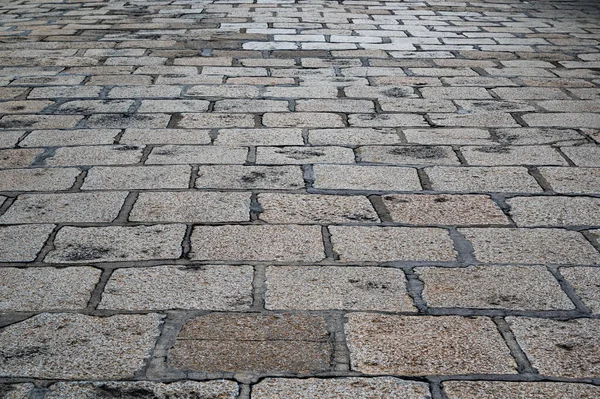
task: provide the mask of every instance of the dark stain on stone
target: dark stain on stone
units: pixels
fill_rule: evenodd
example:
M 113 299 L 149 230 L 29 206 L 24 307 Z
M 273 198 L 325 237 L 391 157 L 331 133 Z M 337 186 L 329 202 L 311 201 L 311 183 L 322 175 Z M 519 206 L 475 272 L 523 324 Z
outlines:
M 94 112 L 95 111 L 91 108 L 87 107 L 64 107 L 66 108 L 62 108 L 58 111 L 61 113 L 70 114 L 90 114 Z
M 14 359 L 18 359 L 31 357 L 41 353 L 45 353 L 46 349 L 41 346 L 28 346 L 30 347 L 18 348 L 9 348 L 0 350 L 0 358 L 7 360 Z
M 13 106 L 9 108 L 12 111 L 17 111 L 24 110 L 26 107 L 22 105 L 18 105 L 20 106 Z
M 563 343 L 559 344 L 556 344 L 555 346 L 566 351 L 571 351 L 576 348 L 577 345 L 573 343 Z
M 152 391 L 147 389 L 141 388 L 129 388 L 111 387 L 106 385 L 102 385 L 95 388 L 97 396 L 101 398 L 110 398 L 131 399 L 135 398 L 152 399 L 156 399 L 159 397 Z
M 36 122 L 36 121 L 17 120 L 13 120 L 11 121 L 1 121 L 0 124 L 0 128 L 8 129 L 15 128 L 25 128 L 33 126 Z
M 412 93 L 412 89 L 405 87 L 393 87 L 383 92 L 386 96 L 398 98 L 410 96 Z
M 279 150 L 281 151 L 276 151 L 276 153 L 281 154 L 283 154 L 290 158 L 297 159 L 304 159 L 312 157 L 320 157 L 325 155 L 324 152 L 315 150 Z
M 433 146 L 418 146 L 413 147 L 397 147 L 390 150 L 389 153 L 394 155 L 405 156 L 411 157 L 419 159 L 436 159 L 443 158 L 445 154 L 444 150 L 441 148 Z
M 119 151 L 123 151 L 138 150 L 139 148 L 138 146 L 132 145 L 123 145 L 125 146 L 115 147 L 114 150 Z
M 0 399 L 8 398 L 8 394 L 13 391 L 14 391 L 15 388 L 14 387 L 10 385 L 6 385 L 2 384 L 1 386 L 0 384 Z
M 444 197 L 438 197 L 434 199 L 434 202 L 440 203 L 444 203 L 449 201 L 449 199 Z
M 250 172 L 250 174 L 242 176 L 241 180 L 246 183 L 253 183 L 260 179 L 262 179 L 266 178 L 266 174 L 261 172 L 256 172 L 252 171 L 254 172 Z
M 489 146 L 485 147 L 479 147 L 475 149 L 476 151 L 486 153 L 488 153 L 509 154 L 511 151 L 510 147 L 502 146 Z
M 373 221 L 378 219 L 376 217 L 364 214 L 360 214 L 356 213 L 358 214 L 346 215 L 346 218 L 350 220 L 365 221 Z
M 70 246 L 67 253 L 61 257 L 67 261 L 90 260 L 99 259 L 103 257 L 107 254 L 111 252 L 111 248 L 95 247 L 78 246 Z

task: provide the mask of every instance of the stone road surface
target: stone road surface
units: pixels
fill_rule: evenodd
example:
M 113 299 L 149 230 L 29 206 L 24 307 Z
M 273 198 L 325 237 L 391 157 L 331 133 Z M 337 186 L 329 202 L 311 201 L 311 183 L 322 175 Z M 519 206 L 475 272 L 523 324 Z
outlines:
M 581 0 L 412 0 L 3 0 L 0 7 L 0 398 L 65 398 L 431 398 L 435 399 L 600 398 L 600 2 Z

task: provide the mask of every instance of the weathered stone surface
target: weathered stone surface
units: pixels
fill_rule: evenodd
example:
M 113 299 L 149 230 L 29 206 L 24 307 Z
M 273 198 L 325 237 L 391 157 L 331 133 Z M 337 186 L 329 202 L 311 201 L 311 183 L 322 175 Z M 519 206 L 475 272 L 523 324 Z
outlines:
M 429 165 L 433 164 L 454 165 L 458 165 L 459 162 L 451 147 L 443 146 L 366 146 L 358 148 L 357 153 L 361 162 L 376 163 L 383 163 L 397 165 Z
M 187 146 L 165 145 L 163 146 L 155 147 L 150 154 L 146 163 L 149 164 L 208 164 L 244 164 L 248 153 L 247 148 L 241 147 L 240 148 L 216 146 Z
M 258 399 L 273 399 L 290 398 L 305 399 L 314 398 L 331 399 L 351 396 L 355 398 L 364 399 L 368 398 L 373 399 L 425 399 L 430 397 L 429 388 L 425 383 L 407 381 L 391 377 L 360 378 L 352 377 L 350 378 L 325 379 L 310 378 L 306 379 L 266 378 L 252 388 L 252 397 Z
M 354 152 L 350 148 L 328 146 L 320 147 L 298 147 L 261 147 L 257 148 L 257 153 L 256 160 L 257 164 L 308 164 L 331 163 L 351 164 L 355 162 Z
M 600 388 L 590 384 L 553 382 L 515 382 L 493 381 L 445 381 L 442 385 L 446 394 L 449 399 L 477 398 L 486 399 L 500 399 L 512 397 L 521 397 L 531 399 L 544 399 L 552 397 L 566 399 L 592 399 L 600 395 Z
M 33 384 L 27 383 L 23 383 L 21 384 L 0 384 L 0 391 L 5 399 L 28 399 L 31 393 L 35 387 Z
M 109 379 L 132 378 L 135 372 L 144 366 L 145 361 L 149 356 L 159 332 L 162 316 L 154 314 L 142 315 L 119 315 L 101 318 L 77 314 L 57 314 L 43 313 L 16 324 L 10 325 L 0 332 L 0 351 L 4 360 L 0 367 L 0 375 L 53 379 Z
M 0 247 L 0 262 L 28 262 L 34 260 L 51 233 L 55 226 L 48 224 L 38 224 L 36 225 L 22 225 L 4 226 L 0 227 L 0 241 L 2 244 Z
M 173 347 L 169 353 L 169 365 L 178 369 L 212 372 L 225 371 L 238 372 L 243 371 L 304 373 L 329 370 L 330 366 L 330 346 L 324 318 L 319 316 L 296 314 L 256 314 L 215 313 L 189 320 L 181 330 Z
M 90 169 L 81 190 L 100 190 L 155 189 L 167 189 L 188 188 L 191 171 L 191 167 L 187 165 L 169 165 L 165 166 L 116 167 L 97 166 Z
M 300 166 L 253 166 L 231 165 L 216 165 L 214 166 L 200 166 L 195 184 L 196 188 L 215 188 L 238 189 L 301 189 L 305 186 Z
M 467 146 L 461 147 L 461 151 L 468 164 L 473 165 L 551 165 L 566 166 L 567 162 L 556 150 L 547 146 L 537 145 L 535 146 L 495 146 L 473 147 Z
M 104 290 L 99 308 L 104 309 L 133 310 L 191 309 L 210 310 L 245 310 L 252 304 L 252 290 L 253 268 L 249 266 L 210 265 L 206 266 L 189 267 L 183 266 L 161 266 L 155 267 L 118 269 L 113 273 Z
M 541 192 L 542 190 L 533 177 L 529 175 L 526 168 L 522 167 L 456 167 L 435 166 L 425 170 L 431 181 L 433 189 L 438 190 L 457 192 L 523 192 L 532 193 Z
M 61 168 L 57 169 L 43 168 L 34 168 L 30 169 L 18 169 L 0 170 L 0 191 L 43 191 L 66 190 L 72 187 L 75 182 L 76 178 L 80 173 L 80 170 L 75 168 Z
M 142 148 L 138 146 L 83 146 L 81 147 L 65 147 L 57 149 L 54 155 L 45 160 L 45 164 L 51 166 L 94 165 L 134 164 L 140 161 L 142 154 Z
M 592 194 L 600 192 L 600 168 L 584 168 L 580 167 L 576 168 L 566 167 L 542 167 L 538 169 L 542 175 L 556 192 L 567 194 Z
M 432 267 L 416 268 L 415 272 L 420 276 L 424 283 L 423 298 L 430 307 L 454 308 L 459 307 L 467 308 L 541 310 L 575 309 L 573 305 L 550 272 L 544 266 L 471 266 L 467 268 L 436 268 Z
M 416 169 L 404 167 L 372 166 L 346 165 L 320 165 L 316 164 L 313 168 L 315 176 L 314 187 L 321 189 L 356 190 L 381 191 L 405 191 L 422 190 Z
M 81 309 L 85 308 L 90 297 L 91 293 L 99 279 L 101 270 L 89 267 L 59 269 L 55 268 L 31 268 L 27 269 L 9 268 L 0 268 L 0 312 L 13 311 L 38 311 L 76 309 Z
M 575 319 L 567 321 L 559 321 L 547 319 L 531 318 L 508 317 L 507 320 L 519 344 L 532 364 L 542 375 L 571 378 L 597 378 L 600 373 L 600 367 L 596 361 L 600 345 L 599 339 L 600 333 L 600 321 L 595 319 Z
M 596 198 L 582 197 L 564 197 L 552 196 L 550 197 L 518 197 L 507 200 L 507 204 L 511 207 L 510 213 L 513 219 L 518 226 L 600 226 L 600 199 Z
M 574 267 L 570 268 L 561 268 L 560 272 L 573 288 L 584 304 L 590 308 L 592 312 L 597 314 L 600 313 L 600 285 L 600 269 L 593 267 Z
M 374 374 L 389 373 L 403 375 L 462 374 L 478 373 L 491 374 L 516 374 L 516 366 L 505 344 L 491 319 L 482 317 L 469 318 L 456 316 L 400 316 L 360 313 L 353 313 L 348 316 L 348 322 L 345 327 L 348 338 L 352 369 L 363 373 Z

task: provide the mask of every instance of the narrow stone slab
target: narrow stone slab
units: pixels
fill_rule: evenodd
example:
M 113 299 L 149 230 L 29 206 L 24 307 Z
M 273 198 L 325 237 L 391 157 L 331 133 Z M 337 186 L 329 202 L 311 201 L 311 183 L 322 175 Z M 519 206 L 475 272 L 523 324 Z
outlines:
M 600 387 L 589 384 L 553 382 L 514 382 L 492 381 L 448 381 L 441 383 L 448 398 L 449 399 L 462 399 L 467 398 L 490 399 L 501 399 L 521 397 L 531 399 L 545 399 L 550 398 L 573 399 L 592 399 L 596 397 L 600 397 Z
M 452 241 L 447 231 L 437 228 L 376 227 L 348 226 L 330 226 L 333 249 L 339 256 L 341 261 L 351 262 L 356 261 L 370 262 L 379 261 L 383 262 L 402 261 L 455 261 L 456 255 Z
M 56 314 L 44 313 L 7 327 L 0 332 L 0 351 L 4 360 L 0 365 L 0 376 L 40 378 L 49 379 L 110 379 L 133 378 L 136 371 L 143 367 L 158 337 L 162 316 L 154 314 L 144 315 L 120 315 L 102 318 L 76 314 Z
M 163 266 L 144 268 L 136 268 L 118 269 L 113 273 L 104 290 L 99 308 L 104 309 L 133 310 L 191 309 L 208 310 L 243 310 L 252 305 L 252 290 L 253 270 L 252 266 L 235 266 L 221 265 L 213 266 L 205 265 L 196 267 L 174 266 Z
M 45 399 L 97 399 L 111 395 L 126 398 L 143 397 L 150 397 L 158 399 L 177 398 L 202 398 L 235 399 L 239 393 L 238 385 L 234 381 L 222 380 L 200 382 L 192 381 L 181 381 L 170 383 L 159 383 L 142 381 L 138 382 L 115 382 L 111 381 L 95 382 L 59 382 L 50 386 L 45 395 Z
M 146 163 L 149 164 L 245 164 L 248 151 L 244 146 L 239 148 L 216 146 L 198 146 L 166 145 L 165 146 L 155 147 L 150 154 Z
M 60 269 L 56 268 L 30 268 L 26 269 L 14 268 L 0 268 L 0 312 L 62 310 L 71 309 L 82 309 L 86 307 L 92 291 L 99 279 L 101 273 L 99 269 L 87 267 L 73 268 Z
M 90 169 L 81 190 L 98 190 L 163 189 L 188 188 L 191 172 L 191 167 L 187 165 L 167 165 L 165 166 L 116 167 L 109 167 L 97 166 Z
M 517 226 L 600 226 L 600 198 L 578 197 L 568 197 L 548 196 L 546 197 L 519 197 L 508 199 L 507 202 L 511 208 L 510 213 Z
M 202 260 L 238 260 L 287 261 L 294 261 L 315 262 L 321 260 L 325 257 L 320 226 L 284 225 L 260 225 L 244 226 L 228 225 L 226 226 L 196 226 L 192 232 L 191 243 L 192 249 L 190 255 L 191 259 Z
M 43 151 L 39 149 L 4 149 L 0 151 L 0 168 L 21 168 L 29 166 L 33 163 L 38 156 L 42 154 Z
M 250 220 L 250 193 L 194 192 L 153 192 L 151 193 L 140 193 L 138 198 L 129 217 L 130 221 L 169 222 L 193 223 L 208 222 L 225 222 L 246 221 Z
M 131 261 L 158 259 L 177 259 L 181 254 L 181 245 L 186 229 L 185 225 L 179 224 L 165 225 L 122 227 L 113 226 L 103 227 L 64 227 L 58 232 L 54 242 L 54 248 L 45 258 L 44 262 L 69 263 Z
M 496 228 L 465 228 L 460 230 L 473 245 L 475 257 L 482 262 L 503 263 L 560 264 L 588 264 L 592 265 L 600 263 L 600 255 L 588 241 L 579 232 L 556 229 L 541 228 L 536 229 Z
M 561 289 L 557 281 L 545 267 L 541 266 L 472 266 L 467 268 L 438 268 L 432 267 L 416 268 L 415 272 L 419 275 L 424 283 L 423 298 L 430 307 L 455 308 L 511 309 L 524 310 L 570 310 L 575 308 L 573 304 Z
M 139 129 L 131 128 L 125 130 L 125 132 L 119 141 L 122 144 L 144 145 L 153 144 L 211 144 L 211 139 L 208 130 L 192 129 Z
M 127 192 L 106 192 L 103 193 L 36 194 L 30 194 L 20 195 L 12 205 L 0 218 L 0 223 L 62 223 L 85 222 L 110 222 L 116 218 L 127 196 Z
M 597 314 L 600 313 L 600 290 L 597 289 L 600 287 L 600 268 L 592 267 L 574 267 L 572 268 L 561 268 L 560 272 L 564 277 L 573 287 L 578 296 L 579 296 L 586 306 L 590 308 L 592 312 Z
M 289 147 L 261 147 L 257 148 L 256 162 L 259 164 L 298 164 L 333 163 L 351 164 L 355 163 L 355 158 L 352 149 L 343 147 L 326 146 L 324 147 L 313 147 L 291 146 Z
M 401 270 L 389 268 L 363 267 L 334 267 L 283 266 L 267 268 L 267 283 L 266 305 L 267 309 L 277 309 L 326 310 L 335 309 L 391 311 L 414 311 L 412 301 L 406 292 L 406 278 Z M 302 286 L 302 290 L 297 289 Z
M 216 145 L 239 146 L 281 145 L 303 145 L 302 130 L 289 128 L 264 128 L 262 129 L 221 129 L 214 143 Z
M 422 189 L 417 173 L 416 169 L 404 167 L 372 166 L 346 165 L 314 165 L 313 169 L 315 176 L 313 187 L 323 189 L 354 190 L 377 191 L 414 191 Z
M 0 191 L 45 191 L 66 190 L 72 187 L 75 182 L 76 178 L 79 174 L 81 170 L 74 168 L 60 168 L 56 169 L 42 168 L 35 168 L 33 169 L 18 169 L 0 170 Z
M 533 177 L 529 175 L 527 169 L 523 167 L 454 167 L 437 166 L 424 169 L 431 180 L 431 184 L 434 190 L 458 192 L 520 192 L 533 193 L 542 192 L 541 188 Z
M 35 225 L 17 225 L 0 227 L 0 241 L 3 245 L 0 245 L 0 262 L 26 262 L 33 261 L 50 235 L 55 226 L 50 224 L 39 224 Z
M 566 160 L 552 147 L 539 145 L 531 146 L 494 146 L 482 146 L 478 147 L 470 146 L 465 146 L 461 147 L 461 152 L 469 165 L 481 165 L 485 166 L 494 165 L 503 165 L 507 166 L 514 165 L 548 165 L 567 166 Z
M 140 162 L 142 154 L 142 147 L 136 146 L 80 146 L 78 147 L 64 147 L 57 149 L 53 155 L 45 160 L 45 165 L 56 166 L 98 165 L 133 164 Z
M 258 200 L 263 210 L 259 218 L 269 223 L 318 223 L 322 224 L 331 223 L 358 222 L 362 223 L 379 222 L 379 218 L 368 199 L 363 196 L 340 196 L 311 194 L 307 195 L 297 194 L 276 194 L 266 193 L 258 195 Z
M 356 150 L 361 162 L 377 163 L 381 163 L 399 165 L 430 165 L 434 164 L 443 165 L 458 165 L 460 163 L 451 147 L 447 146 L 426 146 L 415 145 L 411 146 L 368 146 L 360 147 Z
M 597 194 L 600 190 L 600 168 L 566 167 L 544 167 L 539 168 L 540 172 L 556 192 L 567 194 Z
M 254 166 L 232 165 L 216 165 L 212 166 L 200 166 L 195 184 L 196 188 L 216 188 L 239 189 L 300 189 L 305 187 L 301 167 L 299 166 Z
M 598 378 L 600 374 L 600 367 L 597 361 L 597 355 L 600 350 L 600 320 L 592 319 L 577 319 L 566 321 L 559 321 L 547 319 L 531 318 L 508 317 L 507 320 L 519 344 L 534 367 L 540 371 L 540 375 L 570 378 Z
M 491 319 L 482 317 L 435 316 L 400 316 L 360 313 L 348 314 L 348 322 L 345 327 L 348 338 L 352 370 L 372 374 L 424 375 L 441 374 L 446 375 L 459 374 L 516 374 L 516 365 L 506 345 Z
M 173 347 L 169 352 L 169 365 L 177 369 L 210 372 L 241 372 L 245 371 L 260 372 L 283 372 L 304 373 L 329 370 L 330 366 L 330 347 L 324 317 L 299 314 L 250 314 L 214 313 L 193 319 L 184 325 Z
M 419 382 L 407 381 L 391 377 L 359 378 L 352 377 L 348 378 L 326 379 L 311 378 L 307 379 L 267 378 L 252 387 L 252 398 L 257 399 L 281 399 L 285 398 L 310 399 L 316 398 L 325 399 L 333 399 L 351 397 L 363 399 L 426 399 L 430 398 L 429 388 L 427 384 Z

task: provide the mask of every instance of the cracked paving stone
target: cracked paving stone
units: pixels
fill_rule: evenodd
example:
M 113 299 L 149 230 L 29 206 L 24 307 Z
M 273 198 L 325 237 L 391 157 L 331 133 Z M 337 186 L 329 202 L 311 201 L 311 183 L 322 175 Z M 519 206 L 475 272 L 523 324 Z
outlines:
M 267 268 L 266 279 L 267 290 L 266 299 L 266 308 L 272 310 L 323 310 L 338 309 L 351 310 L 404 311 L 415 311 L 411 300 L 406 291 L 406 278 L 401 270 L 389 268 L 363 267 L 337 267 L 319 266 L 315 267 L 303 266 L 296 267 L 290 266 L 275 266 Z M 303 290 L 297 290 L 300 285 Z
M 115 382 L 111 381 L 93 382 L 59 382 L 50 386 L 45 395 L 45 399 L 97 399 L 109 397 L 136 398 L 169 399 L 201 398 L 228 399 L 235 399 L 240 392 L 236 382 L 225 380 L 214 380 L 212 381 L 180 381 L 169 383 L 160 383 L 143 381 L 135 382 Z
M 104 379 L 133 378 L 136 371 L 142 368 L 152 349 L 159 334 L 159 327 L 163 316 L 155 314 L 141 315 L 118 315 L 102 318 L 78 314 L 44 313 L 4 328 L 0 333 L 0 355 L 4 361 L 0 365 L 0 376 L 15 376 L 50 379 Z
M 115 270 L 107 284 L 98 309 L 137 310 L 190 309 L 236 311 L 248 309 L 252 303 L 252 290 L 253 270 L 251 266 L 205 265 L 201 266 L 167 266 L 119 269 Z
M 250 221 L 250 193 L 197 192 L 150 192 L 140 193 L 129 217 L 129 221 L 156 222 L 178 222 L 182 223 L 223 222 Z
M 253 166 L 231 165 L 217 165 L 213 166 L 200 166 L 195 184 L 195 188 L 215 188 L 238 189 L 300 189 L 305 187 L 301 168 L 298 166 Z
M 580 197 L 563 197 L 553 196 L 543 197 L 517 197 L 506 200 L 510 208 L 510 213 L 517 226 L 521 227 L 526 226 L 600 226 L 600 198 Z
M 577 383 L 551 382 L 516 382 L 494 381 L 444 381 L 442 385 L 448 399 L 461 399 L 468 398 L 491 399 L 519 398 L 536 399 L 558 398 L 565 399 L 592 399 L 600 397 L 600 387 L 589 384 Z
M 90 298 L 91 293 L 99 279 L 101 271 L 94 268 L 86 267 L 74 268 L 31 268 L 27 269 L 11 268 L 0 268 L 0 312 L 15 311 L 42 311 L 66 309 L 72 310 L 85 308 Z
M 573 287 L 576 293 L 581 299 L 586 306 L 590 308 L 593 313 L 598 314 L 600 313 L 600 269 L 593 267 L 574 267 L 570 268 L 561 268 L 560 272 L 568 283 Z
M 363 196 L 342 196 L 310 194 L 306 195 L 298 194 L 281 194 L 266 193 L 258 195 L 258 200 L 263 210 L 259 218 L 269 223 L 336 223 L 359 222 L 363 223 L 374 222 L 379 222 L 379 218 L 368 199 Z
M 364 261 L 368 262 L 379 261 L 383 262 L 404 261 L 456 261 L 456 253 L 451 239 L 447 231 L 439 228 L 376 227 L 350 226 L 330 226 L 331 238 L 333 249 L 339 256 L 341 261 L 349 262 Z
M 176 259 L 180 257 L 182 251 L 181 244 L 186 230 L 185 225 L 179 224 L 164 225 L 123 227 L 116 226 L 98 227 L 64 227 L 60 229 L 54 241 L 54 248 L 49 252 L 44 261 L 58 263 L 76 263 L 99 262 L 132 261 L 160 259 Z
M 257 314 L 213 313 L 190 320 L 184 325 L 168 355 L 169 366 L 182 370 L 193 370 L 205 372 L 237 372 L 250 371 L 254 372 L 305 373 L 330 370 L 331 349 L 323 316 L 299 314 Z
M 44 244 L 47 240 L 55 226 L 48 224 L 38 224 L 34 225 L 20 225 L 4 226 L 0 227 L 0 241 L 2 244 L 0 247 L 0 262 L 29 262 L 34 260 Z
M 576 319 L 565 321 L 560 321 L 547 319 L 512 317 L 507 317 L 507 321 L 519 344 L 530 361 L 533 367 L 537 369 L 541 375 L 571 378 L 597 378 L 600 374 L 600 366 L 597 360 L 597 355 L 600 348 L 600 320 L 594 319 Z
M 467 268 L 438 268 L 432 267 L 416 268 L 415 271 L 424 283 L 423 298 L 430 307 L 449 308 L 511 309 L 522 310 L 569 310 L 574 309 L 574 305 L 561 289 L 554 277 L 542 266 L 471 266 Z
M 316 379 L 318 378 L 301 379 L 267 378 L 252 387 L 252 395 L 253 399 L 281 399 L 285 398 L 304 399 L 318 398 L 323 399 L 333 399 L 347 397 L 352 397 L 358 399 L 426 399 L 431 398 L 428 385 L 421 382 L 403 380 L 391 377 L 385 377 L 363 378 L 351 377 L 347 378 Z
M 424 375 L 441 374 L 445 375 L 466 374 L 516 374 L 516 365 L 506 345 L 491 319 L 484 317 L 437 316 L 402 316 L 360 313 L 348 314 L 348 321 L 345 327 L 350 353 L 352 370 L 370 374 Z
M 58 194 L 21 194 L 12 205 L 0 218 L 0 224 L 27 223 L 63 223 L 86 222 L 111 222 L 116 218 L 127 196 L 127 192 L 106 192 L 102 193 L 80 193 Z
M 250 226 L 230 225 L 224 226 L 196 226 L 192 233 L 190 258 L 196 260 L 250 260 L 286 262 L 290 261 L 311 262 L 316 262 L 325 258 L 320 226 L 292 225 L 254 225 Z
M 507 225 L 509 221 L 502 211 L 490 197 L 482 195 L 454 195 L 442 194 L 436 195 L 396 194 L 394 195 L 384 195 L 382 199 L 394 222 L 421 225 L 493 225 L 498 224 Z

